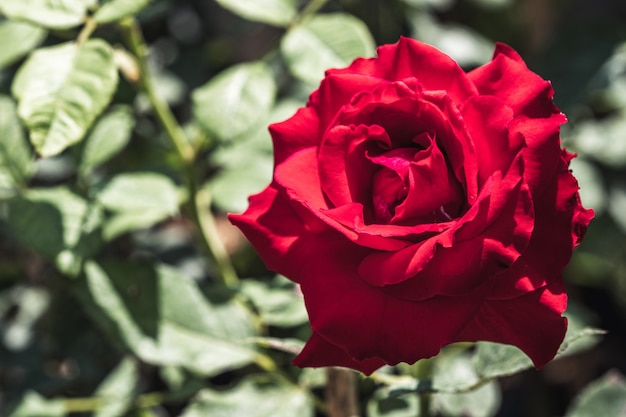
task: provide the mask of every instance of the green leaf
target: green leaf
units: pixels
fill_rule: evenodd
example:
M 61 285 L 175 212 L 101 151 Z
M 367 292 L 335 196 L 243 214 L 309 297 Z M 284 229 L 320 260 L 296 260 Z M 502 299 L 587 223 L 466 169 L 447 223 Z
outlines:
M 610 371 L 598 380 L 588 385 L 575 401 L 567 412 L 566 417 L 616 416 L 622 416 L 626 415 L 626 381 L 622 375 L 616 371 Z
M 459 349 L 451 346 L 441 352 L 434 361 L 433 380 L 433 389 L 443 391 L 433 396 L 433 405 L 442 415 L 452 417 L 460 416 L 475 417 L 490 417 L 496 414 L 500 405 L 500 392 L 496 381 L 481 381 L 474 367 L 470 356 L 465 349 Z
M 37 393 L 33 391 L 28 391 L 22 399 L 22 400 L 17 407 L 8 417 L 62 417 L 66 415 L 63 401 L 59 399 L 48 400 Z
M 211 153 L 211 162 L 222 168 L 207 184 L 213 197 L 213 203 L 221 210 L 227 212 L 242 212 L 248 205 L 248 196 L 259 192 L 269 184 L 272 178 L 273 166 L 272 141 L 267 128 L 269 124 L 284 120 L 294 114 L 299 107 L 303 107 L 305 103 L 295 100 L 283 100 L 278 102 L 267 117 L 262 119 L 250 132 L 234 141 L 224 144 Z
M 151 0 L 104 0 L 93 16 L 94 20 L 100 23 L 109 23 L 120 20 L 122 18 L 136 14 L 148 5 Z
M 46 36 L 46 30 L 26 22 L 7 20 L 0 22 L 0 39 L 2 39 L 2 43 L 0 43 L 0 69 L 1 69 L 11 64 L 25 55 L 41 43 Z
M 33 53 L 17 73 L 12 87 L 13 95 L 19 99 L 18 113 L 30 131 L 30 138 L 36 150 L 44 157 L 58 154 L 72 144 L 81 140 L 93 122 L 108 104 L 117 85 L 118 77 L 111 47 L 104 40 L 92 39 L 79 46 L 72 42 L 50 47 L 39 49 Z
M 86 306 L 96 306 L 95 317 L 114 339 L 120 340 L 135 354 L 144 361 L 154 365 L 182 367 L 197 375 L 211 376 L 246 365 L 255 359 L 257 353 L 249 346 L 244 345 L 243 340 L 254 335 L 250 316 L 241 305 L 231 300 L 227 300 L 217 303 L 210 303 L 202 294 L 193 281 L 169 267 L 135 263 L 107 263 L 102 266 L 90 261 L 85 267 L 89 297 L 85 300 Z
M 33 172 L 33 166 L 34 158 L 24 135 L 21 125 L 17 116 L 14 102 L 8 97 L 0 95 L 0 172 L 6 172 L 10 178 L 12 184 L 19 187 L 25 184 Z
M 250 379 L 246 379 L 234 388 L 226 391 L 217 391 L 206 389 L 201 391 L 190 405 L 182 412 L 181 417 L 229 416 L 264 417 L 313 417 L 314 413 L 311 402 L 305 392 L 295 386 L 282 386 L 257 383 Z
M 127 106 L 118 106 L 102 117 L 97 123 L 85 141 L 78 169 L 82 176 L 86 175 L 97 166 L 107 161 L 125 147 L 129 142 L 134 124 L 134 120 L 132 110 Z
M 109 239 L 122 233 L 151 226 L 178 213 L 179 199 L 178 189 L 171 179 L 163 175 L 154 173 L 123 173 L 116 176 L 105 185 L 102 191 L 98 194 L 97 198 L 104 208 L 114 213 L 114 217 L 105 225 L 104 237 Z
M 95 397 L 104 399 L 104 406 L 100 408 L 94 413 L 94 417 L 122 417 L 131 406 L 134 399 L 137 393 L 139 379 L 138 364 L 133 358 L 127 357 L 120 362 L 99 386 L 94 394 Z
M 260 281 L 250 280 L 246 280 L 242 282 L 241 292 L 250 299 L 259 312 L 262 320 L 265 324 L 283 327 L 287 327 L 296 326 L 308 322 L 308 317 L 302 296 L 296 294 L 294 285 L 291 285 L 287 288 L 281 288 L 275 285 L 269 285 Z
M 280 48 L 290 70 L 295 76 L 306 82 L 317 84 L 323 77 L 326 69 L 345 67 L 358 57 L 369 57 L 375 54 L 375 43 L 366 25 L 358 19 L 350 15 L 341 13 L 318 15 L 289 31 L 282 39 Z
M 0 12 L 13 19 L 30 21 L 38 25 L 54 29 L 66 29 L 82 24 L 86 16 L 87 10 L 93 1 L 90 0 L 2 0 L 0 3 Z
M 211 179 L 208 186 L 213 197 L 213 203 L 222 210 L 228 212 L 243 212 L 248 205 L 247 199 L 249 195 L 254 194 L 259 192 L 269 184 L 272 178 L 273 166 L 273 158 L 269 155 L 260 154 L 255 158 L 250 160 L 245 164 L 236 169 L 227 169 L 220 172 Z
M 500 377 L 512 375 L 521 371 L 532 368 L 532 362 L 521 350 L 514 346 L 488 342 L 477 342 L 474 356 L 474 364 L 478 373 L 483 379 Z M 565 339 L 561 345 L 557 354 L 557 358 L 564 355 L 577 352 L 581 350 L 587 349 L 598 342 L 598 336 L 604 333 L 604 331 L 587 327 L 580 322 L 580 317 L 575 317 L 568 311 L 568 317 L 571 317 L 572 325 L 568 327 Z
M 257 21 L 277 26 L 287 26 L 293 21 L 297 13 L 297 7 L 296 0 L 216 0 L 221 6 L 246 19 Z
M 206 84 L 193 92 L 194 115 L 198 122 L 210 133 L 225 141 L 230 140 L 246 132 L 266 117 L 274 102 L 276 91 L 276 86 L 271 72 L 265 63 L 256 62 L 237 65 L 230 68 L 215 77 Z
M 414 417 L 419 415 L 419 402 L 420 398 L 416 395 L 408 395 L 400 397 L 389 397 L 387 389 L 383 388 L 376 391 L 371 399 L 367 402 L 367 413 L 368 417 Z
M 7 220 L 10 228 L 19 242 L 35 250 L 45 257 L 54 260 L 58 268 L 63 272 L 69 275 L 75 275 L 79 272 L 82 261 L 96 253 L 100 246 L 100 226 L 102 218 L 101 210 L 94 206 L 90 205 L 81 197 L 75 194 L 65 187 L 58 187 L 46 189 L 31 189 L 25 195 L 13 199 L 8 202 L 9 211 Z

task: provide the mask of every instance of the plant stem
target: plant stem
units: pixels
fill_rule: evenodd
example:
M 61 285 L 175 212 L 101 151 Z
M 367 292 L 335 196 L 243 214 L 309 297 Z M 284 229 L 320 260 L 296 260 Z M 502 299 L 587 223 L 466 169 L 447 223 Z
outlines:
M 353 371 L 347 369 L 334 367 L 328 367 L 326 370 L 327 380 L 325 393 L 328 415 L 330 417 L 356 417 L 359 415 L 357 402 L 356 383 Z
M 98 24 L 97 21 L 89 17 L 87 17 L 84 25 L 76 39 L 76 44 L 79 46 L 86 42 L 97 27 Z
M 415 377 L 420 380 L 428 380 L 432 379 L 433 369 L 433 359 L 423 359 L 414 364 Z M 419 417 L 431 417 L 431 402 L 432 394 L 428 392 L 422 392 L 417 394 L 419 398 Z
M 154 109 L 157 119 L 175 148 L 183 164 L 183 172 L 186 182 L 193 219 L 199 231 L 202 245 L 215 262 L 221 281 L 228 287 L 235 287 L 238 282 L 238 278 L 218 233 L 210 205 L 211 199 L 208 191 L 198 186 L 195 166 L 196 150 L 187 138 L 183 130 L 174 116 L 165 100 L 157 93 L 147 60 L 147 47 L 138 23 L 134 18 L 127 18 L 120 22 L 122 34 L 132 54 L 136 57 L 139 70 L 139 81 L 140 85 L 147 95 Z
M 112 401 L 119 401 L 119 398 L 97 397 L 88 397 L 84 398 L 73 398 L 63 399 L 63 405 L 66 413 L 83 413 L 92 412 L 101 409 Z M 129 408 L 142 409 L 149 408 L 164 403 L 168 401 L 167 394 L 162 392 L 153 392 L 139 395 Z
M 201 234 L 205 237 L 206 242 L 221 273 L 223 282 L 227 287 L 234 288 L 238 285 L 239 279 L 217 230 L 215 219 L 211 211 L 211 200 L 210 195 L 207 189 L 194 189 L 195 200 L 192 204 L 192 208 L 197 223 L 201 230 Z
M 298 24 L 312 16 L 328 2 L 328 0 L 310 0 L 303 9 L 298 15 L 295 19 L 293 25 L 294 26 Z
M 130 50 L 136 57 L 140 72 L 140 81 L 141 86 L 146 93 L 153 107 L 159 122 L 165 131 L 175 147 L 179 155 L 185 164 L 189 165 L 193 163 L 195 156 L 193 148 L 186 138 L 182 129 L 178 123 L 166 102 L 158 95 L 152 79 L 147 61 L 147 47 L 140 28 L 137 22 L 134 18 L 127 18 L 120 22 L 120 26 L 123 35 Z

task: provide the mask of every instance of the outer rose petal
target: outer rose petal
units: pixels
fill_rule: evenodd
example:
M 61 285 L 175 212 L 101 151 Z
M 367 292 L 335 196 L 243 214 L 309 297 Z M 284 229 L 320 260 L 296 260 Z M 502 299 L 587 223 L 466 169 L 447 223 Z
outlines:
M 396 44 L 380 46 L 377 50 L 378 58 L 368 59 L 357 59 L 348 68 L 328 70 L 327 74 L 367 74 L 390 81 L 395 81 L 413 77 L 417 79 L 423 86 L 425 90 L 442 90 L 447 92 L 455 102 L 461 103 L 471 96 L 476 94 L 476 89 L 468 79 L 466 74 L 453 59 L 434 47 L 402 36 Z
M 456 341 L 489 341 L 517 346 L 530 357 L 536 368 L 540 368 L 548 362 L 553 359 L 560 345 L 564 338 L 567 327 L 567 319 L 561 316 L 567 306 L 567 296 L 561 279 L 557 279 L 550 285 L 516 298 L 502 301 L 489 300 L 485 302 L 469 324 L 458 337 Z
M 307 219 L 300 216 L 292 203 L 280 192 L 271 185 L 260 193 L 250 197 L 250 204 L 248 209 L 241 215 L 230 214 L 228 219 L 242 231 L 255 248 L 269 269 L 287 276 L 291 279 L 297 281 L 302 268 L 304 258 L 314 251 L 317 245 L 323 244 L 323 235 L 311 232 L 314 224 L 317 228 L 316 232 L 323 231 L 326 226 L 320 221 L 311 216 Z M 306 214 L 303 210 L 299 210 L 302 214 Z
M 372 358 L 361 360 L 353 359 L 348 353 L 337 346 L 332 344 L 315 332 L 313 332 L 301 353 L 293 360 L 293 364 L 300 367 L 312 367 L 341 366 L 359 370 L 368 376 L 377 369 L 387 364 L 380 358 Z
M 269 128 L 272 138 L 274 147 L 274 161 L 276 166 L 281 163 L 292 154 L 304 149 L 317 146 L 319 141 L 318 126 L 318 117 L 313 109 L 306 107 L 298 110 L 294 116 L 282 122 L 270 125 Z
M 509 269 L 496 277 L 495 286 L 488 298 L 495 299 L 507 299 L 517 297 L 523 294 L 534 291 L 555 281 L 561 279 L 560 274 L 571 258 L 573 248 L 582 237 L 593 215 L 593 211 L 582 209 L 578 195 L 578 184 L 569 171 L 565 161 L 561 160 L 553 178 L 544 180 L 548 185 L 539 196 L 534 196 L 535 214 L 535 222 L 533 234 L 529 245 L 521 258 Z
M 367 285 L 359 278 L 355 267 L 366 251 L 337 240 L 327 240 L 323 247 L 318 248 L 315 259 L 309 262 L 302 275 L 301 286 L 313 330 L 328 341 L 346 351 L 352 357 L 359 360 L 377 357 L 392 365 L 401 362 L 413 363 L 418 359 L 432 356 L 438 353 L 441 347 L 452 342 L 478 309 L 489 288 L 489 284 L 457 297 L 438 297 L 420 302 L 409 302 L 387 295 L 378 288 Z

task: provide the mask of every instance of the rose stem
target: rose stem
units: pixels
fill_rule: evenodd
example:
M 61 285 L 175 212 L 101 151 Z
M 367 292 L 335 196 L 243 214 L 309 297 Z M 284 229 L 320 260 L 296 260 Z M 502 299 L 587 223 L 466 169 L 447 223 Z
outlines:
M 356 387 L 356 382 L 354 372 L 345 368 L 328 367 L 326 370 L 327 380 L 325 392 L 325 396 L 326 400 L 328 417 L 357 417 L 359 414 L 357 402 Z
M 215 227 L 215 220 L 209 206 L 211 198 L 207 191 L 198 186 L 195 163 L 196 151 L 175 118 L 171 110 L 163 98 L 157 93 L 153 79 L 150 75 L 149 67 L 147 61 L 147 47 L 140 28 L 135 18 L 128 18 L 120 22 L 119 26 L 127 45 L 136 58 L 140 73 L 139 84 L 147 95 L 154 109 L 156 117 L 176 150 L 183 165 L 187 189 L 189 193 L 189 201 L 194 221 L 200 233 L 201 243 L 208 254 L 215 261 L 220 279 L 227 286 L 232 288 L 237 286 L 238 278 L 227 253 Z

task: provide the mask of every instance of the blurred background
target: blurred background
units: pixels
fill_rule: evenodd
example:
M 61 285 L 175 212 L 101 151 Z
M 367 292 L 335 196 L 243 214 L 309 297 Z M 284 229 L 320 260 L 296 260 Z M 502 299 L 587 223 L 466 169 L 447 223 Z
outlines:
M 626 374 L 626 136 L 626 1 L 614 0 L 330 0 L 320 12 L 346 12 L 364 21 L 376 44 L 393 43 L 405 35 L 431 43 L 449 54 L 468 70 L 489 61 L 496 41 L 507 43 L 519 52 L 531 69 L 553 82 L 556 103 L 570 118 L 562 133 L 564 145 L 579 156 L 570 165 L 580 184 L 583 203 L 597 214 L 565 274 L 570 296 L 570 309 L 587 324 L 608 331 L 594 347 L 551 363 L 539 372 L 529 371 L 501 379 L 501 417 L 562 416 L 584 387 L 613 369 Z M 72 287 L 44 257 L 14 240 L 7 225 L 0 229 L 0 416 L 30 389 L 47 398 L 88 396 L 123 356 L 124 350 L 116 347 L 98 327 Z M 221 71 L 239 63 L 263 59 L 278 62 L 277 50 L 285 30 L 268 24 L 246 20 L 211 0 L 155 0 L 137 16 L 150 48 L 150 58 L 159 89 L 181 121 L 189 120 L 193 112 L 191 93 Z M 271 144 L 264 128 L 240 145 L 218 146 L 208 151 L 205 177 L 209 179 L 221 234 L 241 276 L 272 277 L 236 230 L 229 226 L 223 214 L 244 210 L 248 194 L 262 190 L 272 176 Z M 212 267 L 194 250 L 185 219 L 173 218 L 149 229 L 120 235 L 105 249 L 108 257 L 158 259 L 209 285 Z M 114 100 L 132 107 L 137 117 L 130 144 L 104 167 L 109 172 L 152 170 L 175 175 L 146 98 L 137 94 L 129 82 L 122 80 Z M 288 117 L 299 106 L 303 106 L 321 74 L 292 76 L 275 64 L 278 104 L 271 117 L 275 121 Z M 74 181 L 76 162 L 70 153 L 38 163 L 31 185 L 46 186 Z M 138 383 L 147 391 L 160 389 L 170 383 L 156 367 L 141 363 Z M 280 324 L 281 317 L 296 317 L 295 323 L 303 326 L 302 309 L 276 311 L 274 336 L 299 334 L 293 323 Z M 10 82 L 21 62 L 3 56 L 0 45 L 0 93 L 10 95 Z M 150 411 L 156 416 L 178 416 L 188 403 L 183 399 L 178 403 L 157 406 Z M 70 38 L 76 34 L 53 30 L 44 40 L 46 45 Z M 114 44 L 119 41 L 117 33 L 104 27 L 98 33 Z M 208 381 L 216 386 L 227 383 L 233 375 L 220 376 Z M 363 409 L 373 387 L 362 383 Z

